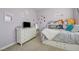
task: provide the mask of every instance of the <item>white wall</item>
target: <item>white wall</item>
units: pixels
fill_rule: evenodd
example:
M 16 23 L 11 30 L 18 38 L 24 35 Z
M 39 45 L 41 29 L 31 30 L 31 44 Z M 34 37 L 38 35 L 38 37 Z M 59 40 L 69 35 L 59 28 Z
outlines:
M 71 8 L 50 8 L 48 9 L 44 9 L 39 11 L 38 13 L 38 17 L 37 17 L 39 21 L 38 23 L 40 28 L 41 29 L 45 27 L 47 23 L 51 21 L 55 21 L 60 19 L 64 19 L 64 20 L 68 18 L 73 18 L 73 9 Z
M 77 24 L 79 24 L 79 8 L 74 8 L 74 19 L 75 19 Z M 77 9 L 78 9 L 78 10 L 77 11 Z
M 14 9 L 10 8 L 12 9 L 7 8 L 9 9 L 0 9 L 0 48 L 4 47 L 5 46 L 14 42 L 16 42 L 15 28 L 18 26 L 22 26 L 22 22 L 25 21 L 30 21 L 32 24 L 33 27 L 33 24 L 37 22 L 36 19 L 37 21 L 36 16 L 36 14 L 34 10 L 30 9 L 20 9 L 12 8 Z M 12 16 L 12 21 L 10 22 L 6 22 L 4 21 L 4 17 L 5 15 L 9 15 Z

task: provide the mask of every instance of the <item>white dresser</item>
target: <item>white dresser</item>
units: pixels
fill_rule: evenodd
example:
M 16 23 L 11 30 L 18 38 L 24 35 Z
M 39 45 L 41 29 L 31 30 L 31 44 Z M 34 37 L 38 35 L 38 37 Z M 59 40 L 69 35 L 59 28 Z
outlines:
M 36 32 L 36 28 L 35 27 L 29 28 L 19 28 L 19 27 L 15 30 L 17 30 L 17 43 L 21 44 L 21 47 L 23 43 L 29 40 L 30 40 L 35 37 L 37 33 Z

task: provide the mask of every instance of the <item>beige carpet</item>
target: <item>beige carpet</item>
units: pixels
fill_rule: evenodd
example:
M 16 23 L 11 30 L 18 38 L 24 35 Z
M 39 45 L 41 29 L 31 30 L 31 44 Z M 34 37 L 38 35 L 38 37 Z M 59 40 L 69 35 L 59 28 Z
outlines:
M 60 49 L 55 47 L 49 46 L 42 44 L 39 38 L 37 38 L 39 37 L 35 38 L 29 41 L 24 43 L 22 47 L 18 44 L 12 46 L 2 51 L 63 51 L 63 49 Z

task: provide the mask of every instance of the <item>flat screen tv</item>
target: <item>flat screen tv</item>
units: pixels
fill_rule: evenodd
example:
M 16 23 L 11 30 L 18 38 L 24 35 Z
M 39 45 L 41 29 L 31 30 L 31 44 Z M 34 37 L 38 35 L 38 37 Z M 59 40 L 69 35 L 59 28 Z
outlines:
M 31 27 L 31 26 L 30 22 L 23 22 L 23 28 Z

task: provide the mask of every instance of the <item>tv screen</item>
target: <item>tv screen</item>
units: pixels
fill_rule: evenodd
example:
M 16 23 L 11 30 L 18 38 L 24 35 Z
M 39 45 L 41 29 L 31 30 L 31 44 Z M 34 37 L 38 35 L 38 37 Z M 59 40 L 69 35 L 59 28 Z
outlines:
M 30 22 L 23 22 L 23 28 L 30 27 L 31 27 L 31 26 Z

